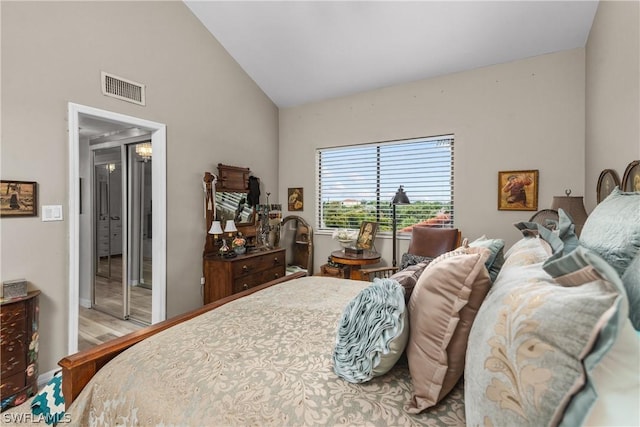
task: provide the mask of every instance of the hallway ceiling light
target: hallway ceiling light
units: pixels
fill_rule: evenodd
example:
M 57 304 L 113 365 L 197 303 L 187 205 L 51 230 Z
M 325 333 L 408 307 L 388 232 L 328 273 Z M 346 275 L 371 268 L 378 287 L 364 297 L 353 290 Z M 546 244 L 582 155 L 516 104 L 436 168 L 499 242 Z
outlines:
M 152 147 L 151 143 L 142 143 L 136 145 L 136 154 L 140 156 L 144 162 L 147 162 L 152 156 Z

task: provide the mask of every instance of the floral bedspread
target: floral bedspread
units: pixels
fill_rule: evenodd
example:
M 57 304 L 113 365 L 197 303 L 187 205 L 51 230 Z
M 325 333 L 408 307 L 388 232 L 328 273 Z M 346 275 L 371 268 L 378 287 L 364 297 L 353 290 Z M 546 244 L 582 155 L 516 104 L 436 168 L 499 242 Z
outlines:
M 228 304 L 156 335 L 124 352 L 99 371 L 68 410 L 69 419 L 75 424 L 97 426 L 112 425 L 166 425 L 233 426 L 237 425 L 280 426 L 343 425 L 416 426 L 461 426 L 465 425 L 462 389 L 460 383 L 440 405 L 420 415 L 409 415 L 403 408 L 411 397 L 412 387 L 406 362 L 401 360 L 388 374 L 363 384 L 351 384 L 337 377 L 332 369 L 332 356 L 338 322 L 344 306 L 368 283 L 316 276 L 303 278 L 277 285 Z

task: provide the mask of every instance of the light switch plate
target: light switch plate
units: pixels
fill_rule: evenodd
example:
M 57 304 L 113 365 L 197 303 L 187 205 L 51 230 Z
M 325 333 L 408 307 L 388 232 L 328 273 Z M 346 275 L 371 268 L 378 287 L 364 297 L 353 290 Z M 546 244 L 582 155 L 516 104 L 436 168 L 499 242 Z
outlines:
M 62 205 L 42 205 L 42 222 L 49 221 L 62 221 L 63 219 Z

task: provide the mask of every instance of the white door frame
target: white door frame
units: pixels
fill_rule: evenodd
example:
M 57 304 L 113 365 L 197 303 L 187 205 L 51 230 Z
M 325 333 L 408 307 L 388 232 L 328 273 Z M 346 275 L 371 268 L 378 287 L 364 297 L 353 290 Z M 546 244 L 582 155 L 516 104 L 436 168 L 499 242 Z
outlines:
M 69 355 L 78 351 L 79 295 L 79 259 L 80 240 L 79 199 L 80 195 L 79 174 L 79 121 L 80 115 L 92 116 L 107 121 L 129 124 L 150 131 L 153 151 L 152 174 L 152 209 L 153 213 L 152 222 L 153 235 L 152 246 L 152 275 L 153 279 L 152 296 L 152 324 L 165 320 L 166 316 L 166 163 L 166 125 L 134 117 L 69 102 L 68 109 L 69 158 L 68 209 L 69 233 L 69 296 L 68 349 Z

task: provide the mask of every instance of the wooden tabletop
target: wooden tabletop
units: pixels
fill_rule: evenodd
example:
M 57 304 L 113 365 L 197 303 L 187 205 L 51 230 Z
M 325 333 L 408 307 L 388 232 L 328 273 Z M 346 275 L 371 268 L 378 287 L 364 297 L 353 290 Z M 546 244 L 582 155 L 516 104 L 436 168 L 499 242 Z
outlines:
M 340 264 L 351 265 L 365 265 L 378 263 L 380 261 L 381 255 L 374 251 L 369 250 L 365 250 L 362 254 L 348 254 L 343 250 L 336 250 L 331 253 L 332 261 Z

